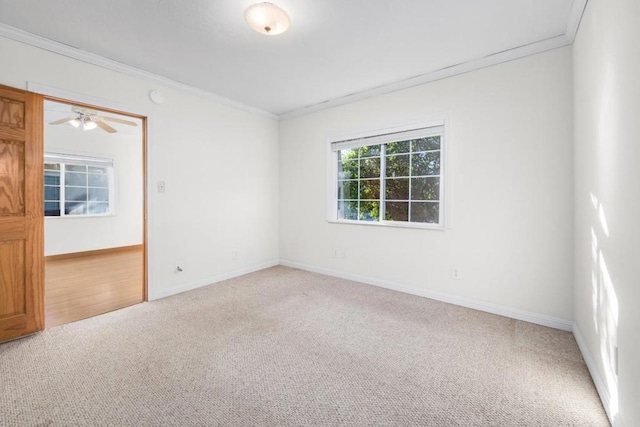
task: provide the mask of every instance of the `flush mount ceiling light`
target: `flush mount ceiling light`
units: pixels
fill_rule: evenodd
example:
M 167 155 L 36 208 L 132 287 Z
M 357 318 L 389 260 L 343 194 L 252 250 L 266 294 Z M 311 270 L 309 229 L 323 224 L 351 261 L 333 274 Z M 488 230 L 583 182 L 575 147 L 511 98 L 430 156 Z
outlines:
M 248 8 L 246 10 L 244 15 L 245 19 L 252 29 L 259 33 L 267 35 L 276 35 L 285 32 L 289 27 L 290 23 L 290 19 L 288 15 L 284 10 L 273 4 L 268 2 L 263 2 L 254 4 Z

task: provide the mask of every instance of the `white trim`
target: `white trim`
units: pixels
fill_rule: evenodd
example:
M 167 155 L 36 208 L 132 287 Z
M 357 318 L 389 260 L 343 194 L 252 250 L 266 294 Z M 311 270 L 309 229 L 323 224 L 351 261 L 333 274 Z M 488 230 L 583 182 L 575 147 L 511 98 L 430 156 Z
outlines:
M 425 127 L 414 127 L 404 131 L 398 132 L 390 132 L 378 131 L 368 136 L 362 136 L 350 139 L 333 141 L 331 143 L 332 151 L 338 151 L 367 146 L 372 145 L 385 144 L 397 141 L 404 141 L 413 139 L 444 135 L 444 122 L 440 125 Z M 439 149 L 431 151 L 441 151 Z M 366 132 L 369 134 L 373 132 Z
M 574 0 L 566 33 L 540 41 L 499 52 L 415 76 L 393 83 L 325 101 L 279 114 L 275 114 L 231 100 L 222 96 L 133 67 L 60 43 L 27 32 L 4 24 L 0 24 L 0 36 L 94 65 L 130 76 L 143 79 L 207 98 L 226 106 L 274 120 L 283 120 L 304 115 L 380 95 L 416 86 L 521 58 L 572 44 L 580 22 L 587 0 Z
M 142 109 L 115 101 L 84 94 L 39 83 L 37 82 L 27 81 L 27 91 L 55 98 L 82 103 L 119 111 L 149 118 L 151 114 L 150 110 Z M 0 24 L 0 32 L 1 34 L 2 24 Z
M 565 35 L 569 43 L 573 43 L 583 16 L 588 0 L 573 0 L 572 6 L 567 25 Z
M 0 23 L 0 36 L 71 58 L 129 76 L 142 79 L 206 98 L 226 106 L 274 120 L 278 119 L 277 115 L 240 103 L 210 92 L 155 74 L 130 66 L 58 42 Z
M 149 289 L 149 301 L 156 300 L 188 291 L 220 282 L 268 268 L 279 265 L 279 260 L 275 259 L 269 261 L 253 265 L 223 273 L 193 282 L 169 289 L 153 293 Z
M 422 128 L 430 128 L 440 126 L 445 126 L 445 132 L 452 113 L 445 113 L 427 116 L 424 119 L 392 124 L 374 128 L 370 126 L 357 129 L 353 129 L 348 131 L 332 132 L 328 134 L 326 140 L 329 145 L 335 142 L 354 139 L 371 137 L 384 134 L 392 134 L 409 131 Z
M 612 418 L 612 414 L 610 413 L 611 395 L 606 383 L 602 378 L 595 362 L 587 346 L 577 322 L 573 324 L 573 334 L 583 358 L 586 364 L 606 413 L 613 427 L 624 427 L 624 423 L 621 418 L 620 414 L 616 414 L 615 418 Z
M 562 47 L 572 44 L 564 33 L 563 34 L 537 42 L 521 46 L 465 62 L 429 72 L 403 80 L 345 96 L 328 100 L 305 107 L 278 114 L 279 120 L 284 120 L 305 115 L 376 96 L 386 94 L 404 89 L 421 85 L 476 70 Z
M 359 275 L 331 269 L 307 264 L 285 259 L 280 259 L 280 265 L 322 274 L 402 292 L 477 310 L 499 315 L 510 318 L 566 331 L 572 331 L 574 325 L 573 321 L 518 309 L 502 305 L 486 302 L 464 297 L 429 290 L 421 289 L 398 283 Z
M 402 221 L 389 221 L 385 220 L 377 221 L 343 220 L 338 219 L 328 219 L 327 222 L 334 224 L 357 225 L 373 226 L 384 227 L 407 228 L 443 231 L 447 228 L 442 225 L 431 223 L 406 222 Z

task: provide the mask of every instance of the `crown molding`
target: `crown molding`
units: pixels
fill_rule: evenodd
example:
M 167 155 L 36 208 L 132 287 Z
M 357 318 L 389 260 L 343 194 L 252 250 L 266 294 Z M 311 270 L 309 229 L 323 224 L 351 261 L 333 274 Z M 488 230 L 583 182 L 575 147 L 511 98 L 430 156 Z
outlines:
M 587 4 L 589 0 L 573 0 L 572 6 L 568 21 L 566 30 L 565 35 L 570 44 L 574 42 L 574 41 Z
M 102 57 L 40 36 L 0 23 L 0 36 L 51 52 L 133 77 L 145 80 L 209 99 L 219 104 L 274 120 L 278 120 L 278 116 L 272 113 L 234 101 L 211 92 L 207 91 L 164 77 Z
M 451 66 L 436 70 L 400 81 L 344 96 L 280 114 L 278 116 L 280 120 L 284 120 L 316 112 L 361 100 L 417 86 L 480 69 L 566 46 L 572 43 L 563 34 L 533 43 L 517 47 Z M 574 0 L 579 2 L 584 0 Z
M 237 102 L 213 93 L 148 72 L 57 42 L 26 32 L 4 24 L 0 24 L 0 35 L 26 44 L 127 75 L 150 81 L 203 97 L 226 106 L 274 120 L 284 120 L 305 115 L 381 95 L 421 85 L 476 70 L 573 44 L 588 0 L 574 0 L 571 9 L 565 33 L 554 37 L 471 60 L 418 75 L 399 81 L 299 108 L 289 111 L 275 114 Z

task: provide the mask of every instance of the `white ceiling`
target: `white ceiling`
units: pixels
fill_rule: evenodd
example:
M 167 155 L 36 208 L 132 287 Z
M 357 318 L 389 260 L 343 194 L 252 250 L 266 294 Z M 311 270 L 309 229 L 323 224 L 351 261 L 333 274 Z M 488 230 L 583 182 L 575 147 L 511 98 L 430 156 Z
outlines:
M 289 13 L 292 23 L 289 32 L 275 36 L 265 36 L 252 31 L 243 20 L 243 11 L 256 0 L 107 0 L 84 2 L 73 0 L 0 0 L 0 23 L 227 98 L 238 103 L 283 116 L 325 105 L 332 105 L 389 89 L 410 86 L 434 79 L 445 69 L 466 71 L 465 64 L 476 63 L 480 66 L 487 57 L 508 59 L 571 43 L 586 0 L 271 0 Z

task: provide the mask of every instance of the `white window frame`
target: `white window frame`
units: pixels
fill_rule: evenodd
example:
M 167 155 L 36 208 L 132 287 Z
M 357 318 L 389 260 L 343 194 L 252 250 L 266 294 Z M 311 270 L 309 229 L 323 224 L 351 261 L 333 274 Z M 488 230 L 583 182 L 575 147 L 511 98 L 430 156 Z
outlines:
M 404 124 L 329 135 L 326 140 L 327 176 L 326 219 L 329 223 L 363 225 L 382 227 L 392 227 L 443 230 L 452 228 L 451 213 L 452 188 L 451 183 L 451 151 L 452 146 L 451 139 L 451 114 L 444 114 L 427 118 L 423 120 Z M 381 220 L 377 221 L 338 219 L 338 151 L 334 151 L 331 144 L 364 138 L 380 137 L 384 135 L 435 127 L 444 127 L 440 150 L 441 154 L 439 223 L 425 223 Z M 380 201 L 384 201 L 383 196 Z
M 47 152 L 44 157 L 44 164 L 52 163 L 60 165 L 60 215 L 54 216 L 45 216 L 45 219 L 52 218 L 84 218 L 107 217 L 116 216 L 115 199 L 115 162 L 113 158 L 104 156 L 100 157 L 72 154 Z M 108 179 L 109 201 L 108 199 L 109 208 L 109 212 L 97 214 L 66 214 L 65 211 L 65 179 L 66 166 L 67 164 L 105 167 L 109 167 Z

